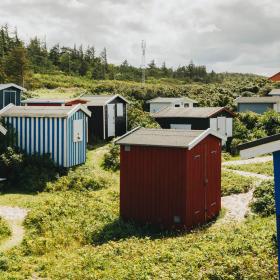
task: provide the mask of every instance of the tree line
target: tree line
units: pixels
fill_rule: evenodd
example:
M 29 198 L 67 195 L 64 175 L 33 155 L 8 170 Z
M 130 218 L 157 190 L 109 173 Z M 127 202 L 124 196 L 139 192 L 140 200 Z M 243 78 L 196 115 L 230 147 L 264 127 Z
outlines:
M 79 46 L 67 47 L 56 44 L 48 49 L 45 40 L 41 40 L 37 37 L 31 38 L 26 45 L 18 36 L 17 30 L 11 31 L 7 25 L 0 26 L 0 82 L 13 82 L 22 85 L 27 81 L 32 73 L 55 73 L 60 72 L 71 75 L 83 76 L 95 80 L 112 80 L 141 81 L 142 75 L 142 68 L 133 66 L 126 60 L 120 65 L 116 65 L 108 63 L 107 50 L 105 47 L 99 55 L 93 45 L 85 47 L 81 45 Z M 167 67 L 165 63 L 158 67 L 153 59 L 146 67 L 145 71 L 147 79 L 160 79 L 164 78 L 173 79 L 178 79 L 186 82 L 190 81 L 205 82 L 205 83 L 217 81 L 220 77 L 214 72 L 208 73 L 205 66 L 196 65 L 191 61 L 188 65 L 180 66 L 175 69 Z

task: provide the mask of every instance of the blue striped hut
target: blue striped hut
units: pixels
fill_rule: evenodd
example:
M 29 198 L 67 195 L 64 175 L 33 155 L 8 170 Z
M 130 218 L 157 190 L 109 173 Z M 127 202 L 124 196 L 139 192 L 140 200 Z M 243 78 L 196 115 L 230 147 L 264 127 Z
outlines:
M 48 107 L 50 106 L 16 106 L 11 104 L 0 110 L 0 118 L 3 118 L 7 128 L 12 127 L 16 132 L 16 145 L 28 154 L 50 154 L 53 161 L 60 166 L 69 167 L 84 163 L 86 159 L 86 149 L 87 139 L 88 119 L 91 115 L 91 112 L 81 104 L 74 106 Z

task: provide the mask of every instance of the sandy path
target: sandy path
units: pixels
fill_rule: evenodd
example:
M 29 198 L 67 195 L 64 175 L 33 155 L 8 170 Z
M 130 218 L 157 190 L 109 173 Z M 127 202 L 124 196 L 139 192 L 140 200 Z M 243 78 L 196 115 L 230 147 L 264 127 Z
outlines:
M 234 173 L 244 176 L 248 177 L 252 177 L 256 179 L 255 185 L 253 189 L 246 193 L 236 194 L 231 195 L 223 197 L 222 198 L 222 207 L 226 209 L 227 211 L 223 219 L 222 219 L 217 223 L 223 223 L 237 221 L 237 222 L 243 220 L 250 211 L 249 204 L 251 201 L 253 197 L 253 192 L 256 186 L 260 184 L 262 181 L 267 180 L 273 179 L 273 177 L 265 175 L 248 172 L 236 170 L 228 169 L 224 168 L 224 170 L 228 170 Z M 244 161 L 248 164 L 248 160 Z
M 26 209 L 24 209 L 16 207 L 0 206 L 0 216 L 4 218 L 7 222 L 12 232 L 11 237 L 0 245 L 0 251 L 6 251 L 18 245 L 22 242 L 24 235 L 24 231 L 23 222 L 28 212 Z

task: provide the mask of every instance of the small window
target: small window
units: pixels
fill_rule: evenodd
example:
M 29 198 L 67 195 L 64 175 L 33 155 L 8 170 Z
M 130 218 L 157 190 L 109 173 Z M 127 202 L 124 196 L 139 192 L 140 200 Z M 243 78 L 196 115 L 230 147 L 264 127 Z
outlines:
M 190 107 L 189 106 L 189 103 L 185 103 L 184 106 L 186 108 Z
M 83 141 L 83 120 L 74 120 L 73 123 L 73 142 L 78 142 Z
M 180 104 L 175 104 L 174 108 L 175 107 L 177 108 L 180 107 Z
M 124 113 L 124 108 L 122 107 L 124 107 L 122 103 L 118 103 L 117 106 L 117 117 L 123 117 Z
M 130 151 L 130 145 L 125 145 L 124 150 L 128 152 Z

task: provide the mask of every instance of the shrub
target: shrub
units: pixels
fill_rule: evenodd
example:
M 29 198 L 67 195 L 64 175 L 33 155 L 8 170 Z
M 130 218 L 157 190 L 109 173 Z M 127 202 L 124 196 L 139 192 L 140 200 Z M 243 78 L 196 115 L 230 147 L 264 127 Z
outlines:
M 258 214 L 261 216 L 267 216 L 271 215 L 275 213 L 275 209 L 274 188 L 274 184 L 272 180 L 268 180 L 270 181 L 264 181 L 258 186 L 256 188 L 253 195 L 254 200 L 253 201 L 250 205 L 251 209 L 253 212 Z
M 7 238 L 11 233 L 10 229 L 9 228 L 7 223 L 0 217 L 0 242 L 3 239 Z
M 110 143 L 109 151 L 104 155 L 104 159 L 102 165 L 105 170 L 110 170 L 115 171 L 119 170 L 120 166 L 120 146 L 113 143 L 111 145 Z
M 100 176 L 97 176 L 93 174 L 92 170 L 88 169 L 85 167 L 74 171 L 72 170 L 65 176 L 60 177 L 59 179 L 53 182 L 48 182 L 44 190 L 51 192 L 58 191 L 77 190 L 75 191 L 96 190 L 101 189 L 106 187 L 107 183 L 106 179 Z
M 49 154 L 43 155 L 29 155 L 21 153 L 21 152 L 8 146 L 7 151 L 0 155 L 0 176 L 8 179 L 4 186 L 4 190 L 10 189 L 16 189 L 22 191 L 34 192 L 35 191 L 43 191 L 45 187 L 47 182 L 51 181 L 57 178 L 62 170 L 55 166 L 54 162 L 50 158 Z
M 222 171 L 222 180 L 221 184 L 222 192 L 222 196 L 224 196 L 234 194 L 243 193 L 247 192 L 252 188 L 254 183 L 254 179 L 250 177 L 245 177 L 234 173 L 230 171 Z

